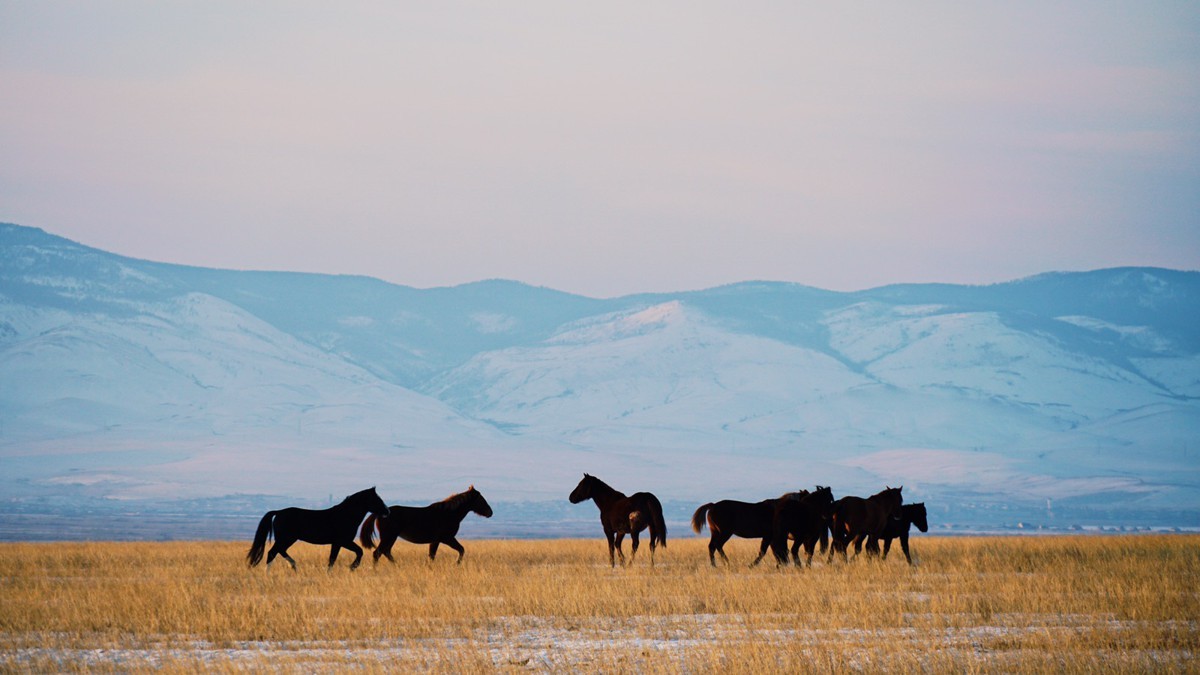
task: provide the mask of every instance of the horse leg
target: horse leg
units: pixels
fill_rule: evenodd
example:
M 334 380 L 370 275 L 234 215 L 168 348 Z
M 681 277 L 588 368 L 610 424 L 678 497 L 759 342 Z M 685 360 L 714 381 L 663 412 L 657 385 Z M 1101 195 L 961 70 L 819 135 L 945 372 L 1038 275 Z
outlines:
M 281 541 L 277 539 L 268 554 L 267 559 L 267 567 L 268 569 L 277 555 L 282 556 L 291 566 L 293 570 L 296 570 L 296 563 L 287 553 L 287 549 L 296 541 L 293 539 L 285 539 Z
M 452 537 L 442 542 L 459 553 L 456 564 L 461 564 L 465 551 L 464 547 L 453 537 Z
M 723 549 L 724 544 L 728 541 L 731 535 L 726 534 L 720 531 L 713 531 L 710 539 L 709 548 L 710 564 L 714 567 L 716 566 L 713 552 L 720 553 L 724 562 L 728 565 L 728 558 Z
M 614 537 L 614 544 L 616 553 L 623 567 L 627 564 L 626 559 L 621 548 L 623 539 L 625 535 L 621 532 L 617 532 Z
M 854 558 L 857 559 L 861 553 L 863 547 L 863 543 L 866 538 L 866 533 L 856 535 L 853 539 L 854 547 L 855 551 Z
M 771 537 L 763 537 L 760 544 L 760 549 L 757 556 L 750 566 L 751 567 L 757 566 L 765 556 L 767 551 L 771 544 Z
M 883 540 L 883 544 L 881 556 L 881 559 L 885 561 L 890 550 L 892 539 L 889 537 Z
M 440 542 L 434 541 L 429 544 L 428 555 L 429 559 L 431 562 L 435 560 L 436 555 Z
M 607 540 L 610 557 L 610 566 L 615 568 L 615 562 L 614 551 L 615 547 L 614 542 L 614 535 L 612 531 L 606 529 L 605 533 Z
M 331 570 L 333 567 L 338 556 L 341 546 L 340 544 L 333 544 L 331 548 L 327 570 Z
M 816 546 L 816 541 L 812 539 L 807 539 L 804 544 L 806 555 L 805 566 L 811 568 L 812 560 Z
M 900 535 L 900 542 L 902 550 L 909 565 L 913 564 L 911 555 L 910 554 L 909 543 L 907 534 Z
M 801 565 L 800 564 L 799 550 L 802 543 L 801 538 L 797 536 L 791 548 L 791 556 L 793 563 L 797 566 Z
M 362 548 L 351 540 L 347 543 L 343 543 L 341 546 L 355 553 L 355 559 L 351 564 L 349 569 L 352 571 L 359 567 L 364 552 Z
M 381 541 L 373 555 L 376 563 L 381 555 L 386 557 L 391 562 L 395 564 L 396 562 L 392 554 L 393 547 L 397 540 L 397 536 L 393 534 L 385 539 L 381 537 Z
M 636 557 L 636 554 L 640 544 L 638 532 L 635 530 L 630 533 L 631 543 L 631 549 L 630 564 L 632 564 Z
M 397 540 L 397 536 L 393 533 L 388 536 L 381 535 L 381 539 L 379 544 L 373 553 L 375 565 L 382 555 L 395 565 L 396 561 L 392 554 L 393 547 Z

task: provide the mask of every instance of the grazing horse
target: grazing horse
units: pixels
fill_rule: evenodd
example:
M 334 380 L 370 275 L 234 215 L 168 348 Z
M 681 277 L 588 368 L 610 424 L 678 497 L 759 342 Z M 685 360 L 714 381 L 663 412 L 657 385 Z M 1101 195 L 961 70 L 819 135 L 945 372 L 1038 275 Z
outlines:
M 755 566 L 760 563 L 771 543 L 773 535 L 776 504 L 781 500 L 801 498 L 810 494 L 807 490 L 787 493 L 778 498 L 765 500 L 755 503 L 727 500 L 702 505 L 695 511 L 691 520 L 692 529 L 699 534 L 707 522 L 711 534 L 708 548 L 711 565 L 715 567 L 715 554 L 719 553 L 728 565 L 728 558 L 723 549 L 724 544 L 733 536 L 761 539 L 759 554 L 750 566 Z M 818 486 L 818 491 L 829 489 Z
M 840 552 L 845 561 L 850 542 L 854 542 L 856 557 L 861 552 L 864 539 L 868 539 L 868 553 L 875 545 L 874 540 L 879 538 L 890 521 L 901 517 L 903 500 L 902 499 L 901 488 L 888 488 L 866 499 L 852 496 L 844 497 L 833 504 L 831 511 L 830 528 L 833 535 L 833 545 L 830 550 L 828 561 L 832 561 L 835 552 Z
M 367 512 L 384 515 L 388 515 L 388 508 L 373 487 L 348 496 L 338 505 L 322 510 L 314 510 L 291 507 L 266 513 L 259 523 L 252 545 L 247 555 L 248 566 L 254 567 L 262 560 L 266 543 L 269 537 L 274 536 L 274 544 L 267 555 L 267 569 L 277 555 L 281 555 L 296 570 L 296 563 L 287 553 L 288 548 L 298 540 L 320 545 L 331 544 L 328 566 L 331 570 L 342 547 L 354 552 L 356 556 L 349 569 L 354 570 L 359 566 L 364 551 L 354 543 L 355 530 Z
M 886 560 L 893 538 L 899 538 L 902 550 L 909 565 L 913 564 L 908 542 L 910 526 L 915 524 L 922 533 L 928 532 L 927 511 L 924 503 L 903 504 L 900 520 L 889 520 L 880 538 L 883 542 L 882 560 Z
M 381 556 L 386 556 L 389 561 L 396 563 L 390 550 L 398 537 L 413 543 L 429 545 L 428 557 L 434 561 L 439 544 L 445 544 L 458 552 L 457 563 L 461 564 L 465 550 L 455 537 L 464 518 L 470 511 L 489 519 L 493 514 L 492 509 L 479 491 L 472 485 L 465 491 L 424 507 L 391 506 L 387 515 L 379 516 L 371 515 L 363 523 L 360 530 L 360 542 L 364 548 L 374 548 L 373 534 L 377 526 L 380 537 L 380 544 L 373 554 L 373 561 L 376 565 Z
M 608 542 L 611 566 L 615 567 L 614 551 L 620 558 L 622 565 L 626 564 L 621 544 L 625 534 L 630 534 L 632 543 L 631 564 L 639 546 L 639 532 L 648 527 L 650 532 L 651 567 L 654 563 L 654 552 L 657 544 L 666 547 L 667 530 L 660 502 L 651 492 L 641 492 L 628 496 L 616 490 L 597 478 L 585 473 L 583 478 L 569 496 L 570 503 L 577 504 L 591 498 L 599 509 L 602 526 Z
M 810 566 L 816 545 L 820 541 L 824 552 L 828 534 L 828 523 L 834 502 L 831 488 L 819 486 L 816 491 L 796 498 L 777 500 L 774 508 L 772 550 L 779 564 L 786 564 L 788 560 L 787 538 L 795 539 L 791 549 L 791 556 L 796 566 L 800 564 L 799 549 L 803 544 L 806 554 L 805 566 Z

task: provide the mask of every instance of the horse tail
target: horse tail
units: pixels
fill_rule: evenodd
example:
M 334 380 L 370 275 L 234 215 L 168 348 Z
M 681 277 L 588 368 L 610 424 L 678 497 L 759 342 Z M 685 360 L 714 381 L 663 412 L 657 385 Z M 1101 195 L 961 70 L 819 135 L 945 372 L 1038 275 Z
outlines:
M 268 538 L 271 536 L 273 528 L 273 520 L 278 511 L 269 511 L 264 516 L 258 525 L 252 545 L 247 554 L 247 560 L 248 566 L 253 567 L 261 562 L 265 549 Z
M 374 548 L 374 532 L 378 515 L 372 512 L 367 516 L 366 520 L 362 523 L 359 535 L 360 542 L 363 548 L 368 549 Z
M 658 544 L 665 548 L 666 542 L 667 530 L 661 504 L 655 495 L 647 492 L 647 500 L 650 506 L 651 518 L 651 539 L 652 543 L 657 539 Z
M 706 503 L 698 508 L 693 515 L 691 522 L 691 526 L 694 532 L 698 534 L 702 532 L 707 519 L 707 513 L 713 505 L 713 503 Z

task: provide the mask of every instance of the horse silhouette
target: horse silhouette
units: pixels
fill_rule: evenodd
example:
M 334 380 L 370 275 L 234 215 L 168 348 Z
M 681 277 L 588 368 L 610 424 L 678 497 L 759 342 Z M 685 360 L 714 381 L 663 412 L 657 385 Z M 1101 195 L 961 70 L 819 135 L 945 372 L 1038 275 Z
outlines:
M 577 504 L 589 499 L 593 500 L 600 512 L 600 519 L 608 544 L 611 566 L 615 567 L 616 561 L 614 554 L 619 555 L 623 567 L 626 563 L 621 546 L 625 534 L 631 535 L 632 549 L 630 560 L 631 565 L 639 546 L 639 532 L 649 527 L 650 535 L 650 560 L 653 567 L 656 544 L 665 547 L 667 531 L 660 501 L 650 492 L 639 492 L 628 497 L 597 478 L 585 473 L 583 478 L 569 496 L 571 504 Z
M 380 542 L 373 554 L 373 562 L 377 564 L 380 556 L 386 556 L 389 561 L 395 563 L 391 550 L 398 537 L 413 543 L 429 545 L 428 558 L 434 560 L 440 544 L 445 544 L 458 552 L 457 563 L 461 563 L 465 550 L 456 538 L 461 522 L 470 511 L 489 519 L 493 514 L 492 509 L 479 491 L 472 485 L 465 491 L 424 507 L 414 507 L 393 505 L 386 516 L 370 515 L 363 523 L 360 530 L 360 542 L 364 548 L 374 548 L 374 530 L 378 529 Z
M 920 532 L 928 532 L 927 511 L 924 503 L 903 504 L 901 518 L 889 520 L 880 538 L 883 543 L 882 559 L 886 560 L 893 539 L 899 538 L 902 550 L 909 565 L 913 564 L 908 542 L 910 527 L 915 524 Z M 877 553 L 877 546 L 873 553 Z
M 868 539 L 868 554 L 875 545 L 874 540 L 880 538 L 889 521 L 900 518 L 903 504 L 901 488 L 888 488 L 868 498 L 850 496 L 844 497 L 833 504 L 831 511 L 830 528 L 833 535 L 833 545 L 830 549 L 829 561 L 832 561 L 835 552 L 840 552 L 844 561 L 847 556 L 847 549 L 852 541 L 855 547 L 855 556 L 861 553 L 863 541 Z
M 331 544 L 328 568 L 332 568 L 342 547 L 354 552 L 356 557 L 350 566 L 351 570 L 357 569 L 364 551 L 354 543 L 354 536 L 358 526 L 367 512 L 386 515 L 389 509 L 373 487 L 348 496 L 341 503 L 327 509 L 315 510 L 292 507 L 266 513 L 260 521 L 251 547 L 247 554 L 248 566 L 256 566 L 262 559 L 266 543 L 270 537 L 274 536 L 274 544 L 267 555 L 266 561 L 268 569 L 277 555 L 282 556 L 295 571 L 296 563 L 287 553 L 288 548 L 298 540 L 320 545 Z
M 774 535 L 776 506 L 782 500 L 799 499 L 811 494 L 806 489 L 795 492 L 787 493 L 777 498 L 752 503 L 733 500 L 723 500 L 702 505 L 694 513 L 691 520 L 692 530 L 699 534 L 707 522 L 710 532 L 710 541 L 708 547 L 710 564 L 715 567 L 715 554 L 719 553 L 728 565 L 728 558 L 723 549 L 724 544 L 734 536 L 760 539 L 760 549 L 751 566 L 759 564 L 770 546 Z M 818 486 L 818 491 L 830 489 Z
M 819 541 L 824 552 L 828 535 L 828 524 L 834 503 L 832 491 L 829 487 L 818 486 L 817 490 L 811 493 L 788 499 L 777 500 L 774 512 L 773 525 L 772 550 L 779 564 L 786 564 L 788 560 L 787 539 L 795 539 L 791 549 L 791 557 L 796 565 L 800 565 L 799 550 L 803 544 L 806 554 L 805 566 L 810 566 L 816 545 Z

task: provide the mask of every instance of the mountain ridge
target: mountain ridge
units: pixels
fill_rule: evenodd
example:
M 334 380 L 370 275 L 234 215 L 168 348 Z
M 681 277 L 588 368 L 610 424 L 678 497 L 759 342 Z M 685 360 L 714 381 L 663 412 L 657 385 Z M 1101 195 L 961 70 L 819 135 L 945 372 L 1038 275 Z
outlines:
M 0 481 L 0 497 L 21 502 L 77 494 L 105 500 L 206 499 L 265 492 L 249 468 L 279 464 L 276 495 L 325 494 L 334 483 L 351 492 L 363 465 L 373 466 L 389 491 L 429 500 L 472 482 L 489 483 L 502 499 L 537 502 L 583 471 L 635 476 L 674 499 L 768 495 L 820 482 L 854 494 L 906 480 L 909 499 L 970 502 L 1053 499 L 1100 510 L 1122 502 L 1149 513 L 1178 513 L 1200 507 L 1200 472 L 1193 448 L 1200 424 L 1200 273 L 1147 267 L 1049 273 L 988 285 L 896 284 L 852 292 L 830 291 L 790 282 L 747 281 L 700 290 L 596 299 L 509 280 L 485 280 L 451 287 L 417 289 L 362 276 L 219 270 L 139 260 L 91 248 L 33 228 L 0 223 L 0 455 L 15 471 Z

